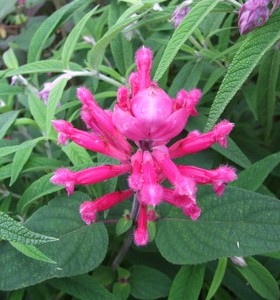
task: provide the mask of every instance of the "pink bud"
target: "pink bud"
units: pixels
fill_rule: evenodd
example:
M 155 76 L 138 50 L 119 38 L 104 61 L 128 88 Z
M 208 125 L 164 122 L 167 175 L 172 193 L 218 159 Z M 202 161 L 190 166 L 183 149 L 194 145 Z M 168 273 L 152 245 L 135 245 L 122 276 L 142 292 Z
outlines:
M 97 210 L 96 212 L 94 202 L 87 201 L 83 203 L 82 203 L 79 210 L 82 220 L 88 225 L 95 222 L 96 220 L 96 216 Z
M 268 5 L 270 1 L 271 0 L 249 0 L 244 4 L 243 4 L 239 12 L 238 21 L 238 26 L 241 34 L 245 34 L 260 26 L 264 25 L 267 21 L 269 17 L 269 10 Z
M 226 120 L 223 120 L 214 127 L 213 132 L 215 136 L 215 141 L 221 145 L 223 147 L 227 147 L 227 137 L 232 130 L 234 126 L 234 124 Z
M 96 221 L 96 213 L 99 212 L 104 211 L 130 197 L 133 193 L 131 190 L 125 190 L 123 191 L 119 191 L 110 193 L 103 196 L 99 198 L 92 202 L 88 201 L 85 202 L 81 204 L 80 209 L 80 213 L 83 220 L 86 224 L 89 224 Z
M 189 176 L 197 183 L 200 184 L 213 184 L 213 188 L 215 193 L 216 193 L 220 198 L 223 193 L 227 184 L 233 181 L 237 178 L 235 169 L 227 166 L 222 166 L 214 170 L 206 170 L 199 168 L 191 166 L 178 166 L 179 169 L 182 175 Z
M 197 152 L 205 149 L 209 147 L 216 142 L 220 144 L 223 148 L 227 146 L 227 137 L 235 125 L 226 120 L 223 120 L 214 127 L 212 131 L 202 134 L 197 131 L 191 132 L 187 137 L 183 139 L 178 141 L 169 148 L 170 157 L 174 158 L 182 156 L 188 154 Z
M 130 83 L 132 97 L 133 97 L 138 93 L 139 89 L 139 74 L 135 72 L 134 72 L 130 74 L 129 79 L 129 85 Z
M 137 246 L 143 246 L 147 245 L 149 239 L 147 225 L 147 206 L 145 205 L 140 205 L 138 218 L 137 221 L 137 228 L 134 233 L 134 241 Z
M 160 128 L 160 127 L 172 113 L 173 107 L 173 102 L 171 98 L 161 89 L 156 86 L 150 86 L 150 87 L 138 93 L 131 101 L 131 111 L 134 116 L 138 119 L 145 123 L 150 129 L 156 126 L 156 128 Z
M 150 73 L 152 66 L 152 61 L 153 55 L 152 51 L 148 48 L 144 47 L 141 47 L 136 53 L 135 59 L 137 67 L 139 78 L 139 89 L 142 90 L 150 86 L 151 82 Z
M 65 187 L 68 193 L 68 196 L 74 192 L 75 179 L 74 178 L 73 172 L 65 168 L 61 168 L 61 169 L 56 170 L 54 175 L 52 176 L 50 180 L 53 184 L 66 186 Z
M 201 209 L 194 203 L 191 204 L 184 207 L 183 208 L 183 213 L 188 216 L 194 221 L 196 221 L 200 215 L 201 213 Z

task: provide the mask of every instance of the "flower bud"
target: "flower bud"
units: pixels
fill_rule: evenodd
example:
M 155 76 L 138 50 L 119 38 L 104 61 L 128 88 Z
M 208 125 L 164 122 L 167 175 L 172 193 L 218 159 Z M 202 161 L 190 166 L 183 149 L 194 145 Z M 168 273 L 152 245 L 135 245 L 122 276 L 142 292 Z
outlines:
M 239 12 L 238 20 L 238 24 L 239 30 L 241 34 L 246 34 L 254 29 L 263 25 L 266 23 L 270 15 L 268 5 L 270 1 L 271 0 L 249 0 L 242 6 Z

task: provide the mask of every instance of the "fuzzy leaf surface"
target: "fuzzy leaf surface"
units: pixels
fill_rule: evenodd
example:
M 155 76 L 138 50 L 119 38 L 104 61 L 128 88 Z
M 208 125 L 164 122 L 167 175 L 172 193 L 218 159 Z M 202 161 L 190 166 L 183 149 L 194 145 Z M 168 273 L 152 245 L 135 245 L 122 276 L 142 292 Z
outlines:
M 221 257 L 230 256 L 247 256 L 272 252 L 280 249 L 280 243 L 279 239 L 280 231 L 280 202 L 274 198 L 232 187 L 228 187 L 222 198 L 216 197 L 210 187 L 200 189 L 201 195 L 198 195 L 198 203 L 201 207 L 202 213 L 199 219 L 195 222 L 183 217 L 182 212 L 178 209 L 172 209 L 166 219 L 160 220 L 157 224 L 157 230 L 156 243 L 161 254 L 170 262 L 177 264 L 194 264 L 207 262 Z
M 0 290 L 13 290 L 36 284 L 48 279 L 56 277 L 68 277 L 86 273 L 96 268 L 103 260 L 107 251 L 108 241 L 108 236 L 105 227 L 102 223 L 98 223 L 88 226 L 83 223 L 78 212 L 79 206 L 83 201 L 90 200 L 87 195 L 80 193 L 76 193 L 69 197 L 66 196 L 54 198 L 48 205 L 37 210 L 27 221 L 24 225 L 30 229 L 45 235 L 53 235 L 60 240 L 48 244 L 48 246 L 42 245 L 37 248 L 45 254 L 45 255 L 56 262 L 58 264 L 49 264 L 29 258 L 20 253 L 7 242 L 1 243 L 0 252 L 0 266 L 1 270 L 0 277 Z
M 280 38 L 280 29 L 279 24 L 280 10 L 277 10 L 270 18 L 266 25 L 255 30 L 249 34 L 247 38 L 238 51 L 230 65 L 218 92 L 210 110 L 209 118 L 205 129 L 206 131 L 212 128 L 234 96 L 252 72 L 258 63 L 264 55 Z

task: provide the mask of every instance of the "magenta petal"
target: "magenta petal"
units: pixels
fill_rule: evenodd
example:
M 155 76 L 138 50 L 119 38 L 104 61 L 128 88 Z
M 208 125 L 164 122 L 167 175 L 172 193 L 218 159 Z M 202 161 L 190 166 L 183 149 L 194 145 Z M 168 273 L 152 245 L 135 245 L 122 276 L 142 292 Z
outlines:
M 61 169 L 56 170 L 54 174 L 51 178 L 50 181 L 54 184 L 59 185 L 63 185 L 66 189 L 68 193 L 68 196 L 74 192 L 75 179 L 73 175 L 73 172 L 65 168 L 61 168 Z
M 151 136 L 153 140 L 157 143 L 166 143 L 171 139 L 178 135 L 184 128 L 186 125 L 186 121 L 187 123 L 188 116 L 187 112 L 185 108 L 182 108 L 174 112 L 169 116 L 164 125 L 159 128 L 157 128 L 151 132 Z
M 146 205 L 155 206 L 160 204 L 162 200 L 162 189 L 163 189 L 161 185 L 156 183 L 154 184 L 143 184 L 143 186 L 140 191 L 139 196 L 139 202 Z
M 103 196 L 99 198 L 94 201 L 87 201 L 80 205 L 80 213 L 82 218 L 86 224 L 89 224 L 96 221 L 96 213 L 107 210 L 108 209 L 117 204 L 130 197 L 133 193 L 131 190 L 126 190 L 122 191 L 119 191 L 110 193 Z
M 183 213 L 188 216 L 194 221 L 196 221 L 199 217 L 201 213 L 201 209 L 194 203 L 193 204 L 185 206 L 184 208 L 183 206 Z
M 147 245 L 149 239 L 148 232 L 147 224 L 148 220 L 147 215 L 147 206 L 145 205 L 140 205 L 139 213 L 137 221 L 137 227 L 134 233 L 134 241 L 137 246 L 143 246 Z
M 94 98 L 90 91 L 83 87 L 77 90 L 77 95 L 80 100 L 83 104 L 83 113 L 87 126 L 92 127 L 95 131 L 97 127 L 99 131 L 96 133 L 101 133 L 105 137 L 107 141 L 115 147 L 120 148 L 127 153 L 131 153 L 131 146 L 120 132 L 115 127 L 112 120 L 112 116 L 105 112 L 98 104 Z
M 79 210 L 82 220 L 88 225 L 95 222 L 96 220 L 96 215 L 97 211 L 95 210 L 95 206 L 93 202 L 87 201 L 80 205 L 80 209 Z
M 132 116 L 130 112 L 121 110 L 116 104 L 113 114 L 113 122 L 117 129 L 126 137 L 134 141 L 144 140 L 148 138 L 149 136 L 149 131 L 148 129 L 142 121 Z
M 152 64 L 152 59 L 153 55 L 152 51 L 149 48 L 143 47 L 136 52 L 135 59 L 137 67 L 139 78 L 139 89 L 142 90 L 149 87 L 151 83 L 150 72 L 151 72 Z

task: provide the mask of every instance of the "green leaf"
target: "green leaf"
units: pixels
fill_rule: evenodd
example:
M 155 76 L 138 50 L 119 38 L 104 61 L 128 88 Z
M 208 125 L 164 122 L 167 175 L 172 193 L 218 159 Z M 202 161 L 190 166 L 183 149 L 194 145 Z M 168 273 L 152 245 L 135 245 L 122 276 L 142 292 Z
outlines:
M 24 192 L 21 198 L 18 203 L 17 207 L 20 212 L 22 212 L 26 210 L 30 204 L 31 204 L 38 199 L 44 196 L 60 190 L 64 188 L 63 186 L 54 185 L 54 184 L 50 182 L 50 178 L 51 178 L 53 174 L 47 174 L 38 179 L 31 184 Z
M 90 156 L 86 150 L 82 147 L 78 145 L 73 142 L 72 142 L 67 145 L 63 147 L 62 146 L 62 151 L 66 153 L 70 160 L 73 164 L 74 166 L 78 166 L 88 164 L 93 164 L 92 160 Z
M 49 37 L 50 37 L 56 28 L 60 24 L 65 20 L 78 9 L 91 1 L 89 0 L 75 0 L 77 1 L 72 1 L 68 4 L 55 11 L 53 14 L 44 21 L 34 35 L 31 41 L 28 54 L 28 63 L 31 63 L 40 59 L 41 54 L 44 46 Z
M 279 73 L 280 55 L 279 49 L 273 49 L 267 52 L 263 58 L 260 65 L 258 78 L 257 85 L 257 91 L 256 95 L 257 103 L 258 119 L 265 125 L 265 129 L 266 137 L 268 137 L 272 128 L 276 96 L 277 81 Z
M 38 138 L 34 138 L 36 139 L 26 141 L 19 145 L 12 146 L 0 147 L 0 157 L 4 157 L 5 156 L 13 153 L 23 149 L 29 148 L 34 146 L 39 142 L 45 139 L 43 138 L 45 137 L 40 137 Z
M 29 230 L 21 224 L 6 214 L 0 211 L 0 238 L 11 242 L 17 242 L 22 244 L 37 245 L 43 244 L 48 242 L 52 242 L 57 240 L 56 238 L 43 235 L 33 232 Z
M 214 8 L 220 0 L 201 0 L 195 5 L 183 20 L 174 33 L 169 41 L 165 50 L 162 58 L 156 71 L 154 78 L 155 81 L 158 81 L 169 67 L 180 48 L 205 18 Z
M 225 73 L 225 68 L 220 68 L 216 67 L 210 75 L 208 79 L 203 88 L 203 94 L 205 95 L 214 85 Z
M 214 144 L 212 147 L 214 150 L 221 154 L 225 157 L 229 159 L 233 162 L 242 167 L 245 168 L 249 167 L 251 164 L 250 160 L 247 157 L 242 151 L 236 143 L 230 138 L 228 138 L 228 147 L 226 148 L 221 147 L 220 145 Z
M 22 87 L 7 85 L 9 84 L 4 84 L 0 83 L 0 96 L 9 94 L 10 95 L 19 94 L 23 92 L 23 88 Z
M 175 300 L 179 299 L 186 300 L 197 300 L 199 297 L 203 282 L 205 269 L 205 265 L 193 265 L 195 266 L 188 265 L 184 265 L 179 271 L 173 281 L 168 299 L 169 300 Z
M 51 257 L 58 264 L 48 264 L 27 257 L 21 254 L 8 243 L 2 242 L 0 249 L 0 290 L 4 291 L 17 289 L 36 284 L 51 278 L 76 276 L 76 275 L 88 273 L 97 267 L 103 260 L 107 252 L 108 240 L 108 236 L 104 224 L 98 223 L 87 226 L 82 222 L 78 211 L 81 203 L 89 199 L 88 196 L 80 193 L 76 193 L 70 197 L 58 197 L 48 203 L 48 205 L 37 210 L 28 220 L 25 224 L 29 229 L 46 235 L 53 234 L 60 240 L 58 241 L 38 246 L 38 249 L 43 252 L 46 256 Z
M 50 92 L 48 99 L 47 109 L 46 114 L 46 122 L 45 126 L 46 130 L 46 135 L 49 136 L 52 127 L 52 123 L 51 122 L 54 118 L 57 106 L 59 103 L 63 94 L 63 92 L 68 80 L 67 78 L 64 78 L 56 84 Z
M 116 235 L 118 236 L 124 233 L 129 230 L 132 226 L 132 220 L 125 217 L 121 217 L 116 225 Z
M 92 277 L 87 274 L 68 278 L 58 278 L 47 281 L 56 288 L 78 299 L 87 300 L 113 300 L 114 296 L 106 289 Z
M 21 290 L 17 290 L 12 292 L 11 293 L 9 297 L 9 300 L 22 300 L 24 295 L 25 290 L 23 289 L 19 289 Z
M 211 108 L 208 121 L 205 129 L 206 131 L 212 128 L 234 96 L 254 69 L 255 67 L 263 56 L 280 38 L 279 20 L 280 12 L 278 9 L 270 18 L 266 25 L 255 30 L 249 34 L 247 38 L 238 51 L 230 65 L 227 73 L 225 76 Z
M 278 300 L 280 296 L 279 286 L 277 282 L 269 271 L 260 263 L 252 257 L 246 258 L 247 267 L 239 267 L 235 266 L 237 270 L 241 273 L 255 291 L 265 299 L 270 300 Z
M 140 18 L 140 16 L 132 17 L 127 16 L 127 18 L 117 23 L 107 31 L 105 35 L 99 40 L 97 42 L 93 49 L 88 52 L 88 62 L 90 66 L 94 66 L 97 70 L 98 68 L 101 63 L 104 56 L 105 50 L 108 45 L 113 39 L 116 35 L 120 33 L 122 29 L 123 29 L 133 22 L 139 18 Z M 131 11 L 130 7 L 128 10 L 130 11 L 131 15 L 139 10 L 144 6 L 142 5 L 135 5 L 133 11 Z M 126 10 L 120 18 L 121 19 L 124 14 L 127 15 Z
M 24 166 L 30 157 L 31 154 L 35 145 L 32 146 L 26 149 L 22 149 L 16 152 L 13 158 L 13 159 L 11 167 L 11 175 L 10 186 L 16 181 L 22 170 Z
M 218 260 L 218 264 L 212 281 L 207 295 L 206 300 L 208 300 L 212 299 L 215 294 L 220 286 L 223 280 L 227 265 L 227 258 L 221 258 Z
M 32 258 L 33 259 L 49 263 L 56 264 L 56 262 L 51 259 L 44 254 L 34 246 L 32 245 L 28 245 L 15 242 L 10 242 L 11 245 L 20 252 L 28 257 Z
M 31 63 L 23 65 L 14 70 L 10 70 L 4 74 L 6 78 L 7 77 L 10 77 L 14 75 L 28 74 L 39 73 L 45 73 L 49 72 L 58 73 L 65 71 L 65 67 L 61 61 L 52 59 L 53 60 L 46 60 L 38 61 Z M 69 65 L 71 70 L 76 71 L 80 71 L 83 69 L 79 65 L 74 63 L 70 63 Z
M 3 58 L 4 64 L 9 68 L 18 68 L 18 62 L 14 52 L 12 48 L 8 48 L 10 49 L 5 52 L 4 51 Z
M 203 64 L 204 63 L 200 62 L 195 63 L 189 62 L 184 65 L 174 79 L 168 93 L 172 96 L 175 96 L 177 92 L 183 88 L 187 90 L 194 89 L 192 88 L 196 87 L 201 77 L 201 73 L 203 68 Z M 185 79 L 188 78 L 188 80 Z
M 169 277 L 163 273 L 155 269 L 149 267 L 138 265 L 136 265 L 130 268 L 131 273 L 131 277 L 129 279 L 129 283 L 131 287 L 131 295 L 137 299 L 155 299 L 162 298 L 167 296 L 171 285 L 171 281 Z
M 13 123 L 16 119 L 18 115 L 19 111 L 8 111 L 10 112 L 2 113 L 0 116 L 0 139 L 2 139 L 6 133 L 9 128 Z
M 45 131 L 46 117 L 46 113 L 47 109 L 46 105 L 44 105 L 43 101 L 33 94 L 29 94 L 28 97 L 28 103 L 30 110 L 31 113 L 35 121 L 39 127 L 44 133 Z
M 80 36 L 87 22 L 90 18 L 96 11 L 98 7 L 97 5 L 96 7 L 86 14 L 77 24 L 71 31 L 66 40 L 62 49 L 62 55 L 61 53 L 62 58 L 62 62 L 65 68 L 68 68 L 68 64 L 75 49 L 75 47 Z
M 111 50 L 114 60 L 116 66 L 120 73 L 120 74 L 125 75 L 128 68 L 132 65 L 133 61 L 132 60 L 133 56 L 132 47 L 132 43 L 126 39 L 122 33 L 120 33 L 111 41 L 110 46 Z M 118 20 L 119 15 L 121 14 L 126 6 L 127 5 L 121 5 L 116 1 L 112 1 L 109 10 L 109 15 L 108 19 L 109 25 L 110 28 L 114 26 Z
M 116 282 L 113 286 L 113 293 L 116 297 L 117 299 L 121 300 L 125 300 L 129 299 L 129 297 L 131 289 L 129 284 L 127 283 Z
M 205 187 L 200 188 L 201 196 L 198 195 L 198 203 L 202 209 L 202 213 L 199 219 L 195 222 L 185 218 L 180 210 L 176 208 L 172 209 L 168 217 L 157 222 L 157 230 L 156 243 L 161 254 L 169 261 L 175 264 L 194 264 L 207 262 L 222 257 L 256 255 L 275 251 L 280 249 L 280 241 L 278 237 L 280 233 L 280 202 L 274 198 L 232 187 L 228 187 L 221 200 L 214 194 L 210 187 Z
M 230 185 L 246 189 L 252 191 L 256 191 L 262 184 L 266 178 L 271 172 L 280 162 L 280 152 L 277 152 L 277 153 L 270 155 L 263 159 L 255 163 L 246 169 L 238 175 L 238 179 Z
M 0 15 L 0 20 L 2 20 L 5 16 L 14 11 L 16 2 L 18 1 L 16 0 L 12 0 L 8 1 L 4 0 L 0 0 L 0 8 L 1 6 Z

